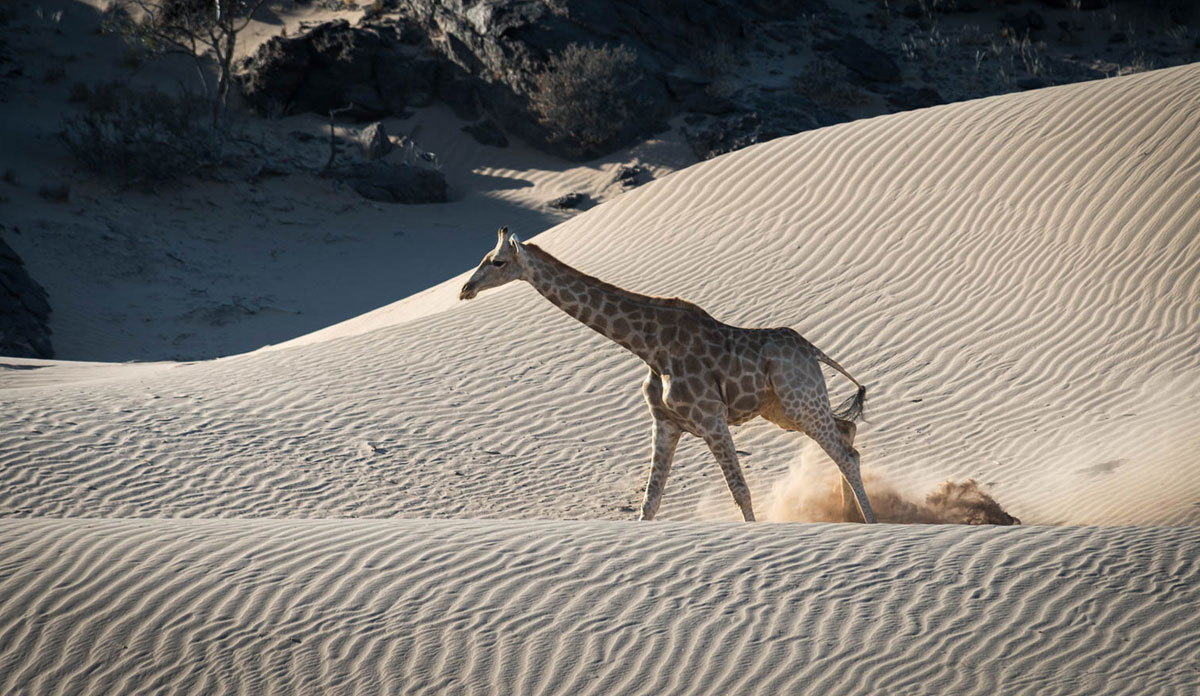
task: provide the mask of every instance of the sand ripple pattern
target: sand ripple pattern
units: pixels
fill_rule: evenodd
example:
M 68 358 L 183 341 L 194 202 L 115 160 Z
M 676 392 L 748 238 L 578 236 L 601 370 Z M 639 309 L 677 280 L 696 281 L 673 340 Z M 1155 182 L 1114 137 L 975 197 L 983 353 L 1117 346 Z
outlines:
M 981 480 L 1008 510 L 1028 523 L 1115 524 L 1194 524 L 1200 521 L 1200 350 L 1200 65 L 993 98 L 852 123 L 773 141 L 674 173 L 542 234 L 539 244 L 585 270 L 639 291 L 689 297 L 732 324 L 794 326 L 871 386 L 867 424 L 860 432 L 864 462 L 894 479 L 925 489 L 948 477 Z M 455 303 L 452 280 L 422 300 L 445 305 L 407 321 L 350 327 L 346 336 L 204 363 L 130 372 L 126 379 L 21 386 L 16 377 L 0 372 L 0 517 L 188 517 L 629 518 L 647 465 L 649 424 L 637 388 L 645 370 L 636 359 L 561 314 L 525 285 L 502 288 L 471 303 Z M 668 519 L 734 519 L 717 466 L 690 438 L 681 450 L 660 515 Z M 800 438 L 759 422 L 735 433 L 753 491 L 760 498 L 796 457 Z M 480 230 L 480 254 L 493 242 L 493 230 Z
M 0 522 L 0 689 L 5 694 L 150 693 L 729 694 L 1185 694 L 1200 690 L 1200 530 L 1193 528 L 927 528 L 834 526 L 431 521 L 13 520 Z

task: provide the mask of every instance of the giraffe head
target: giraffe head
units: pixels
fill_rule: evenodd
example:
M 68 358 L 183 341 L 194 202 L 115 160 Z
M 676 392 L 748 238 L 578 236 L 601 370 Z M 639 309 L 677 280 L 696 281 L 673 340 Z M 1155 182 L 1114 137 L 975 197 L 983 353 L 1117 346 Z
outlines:
M 522 277 L 522 248 L 519 239 L 505 227 L 498 229 L 498 242 L 496 248 L 485 256 L 478 267 L 461 289 L 459 296 L 459 300 L 471 300 L 481 291 L 500 286 Z

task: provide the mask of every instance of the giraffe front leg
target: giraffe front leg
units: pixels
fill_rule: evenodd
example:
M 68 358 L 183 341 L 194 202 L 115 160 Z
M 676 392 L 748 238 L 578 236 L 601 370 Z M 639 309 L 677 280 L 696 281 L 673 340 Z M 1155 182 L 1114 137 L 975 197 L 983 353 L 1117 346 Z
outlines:
M 731 493 L 746 522 L 755 522 L 750 493 L 741 470 L 733 440 L 727 424 L 721 422 L 704 431 L 702 436 L 719 464 Z
M 678 426 L 667 420 L 656 418 L 653 427 L 652 462 L 642 502 L 640 520 L 653 520 L 658 510 L 681 432 Z

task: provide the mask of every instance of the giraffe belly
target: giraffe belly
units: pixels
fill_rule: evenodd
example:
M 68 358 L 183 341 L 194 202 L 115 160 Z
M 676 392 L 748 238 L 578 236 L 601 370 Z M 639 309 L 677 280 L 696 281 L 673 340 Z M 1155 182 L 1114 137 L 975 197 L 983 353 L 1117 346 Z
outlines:
M 771 395 L 766 379 L 760 379 L 755 376 L 744 376 L 740 381 L 726 380 L 723 391 L 723 396 L 727 410 L 727 420 L 732 425 L 739 425 L 760 415 L 770 405 Z

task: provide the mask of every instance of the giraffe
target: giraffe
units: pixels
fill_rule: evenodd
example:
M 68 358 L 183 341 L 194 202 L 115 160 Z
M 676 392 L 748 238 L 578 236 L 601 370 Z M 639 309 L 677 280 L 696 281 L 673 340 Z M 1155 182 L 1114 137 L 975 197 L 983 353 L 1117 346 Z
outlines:
M 853 445 L 856 428 L 854 421 L 861 415 L 867 389 L 843 368 L 790 328 L 750 329 L 723 324 L 696 305 L 681 299 L 646 296 L 625 290 L 568 266 L 534 244 L 523 243 L 505 227 L 499 228 L 497 247 L 486 255 L 460 291 L 459 300 L 472 300 L 478 293 L 519 279 L 529 283 L 544 297 L 572 317 L 640 357 L 650 369 L 641 389 L 653 419 L 651 467 L 642 500 L 640 520 L 652 520 L 657 513 L 678 441 L 684 432 L 703 439 L 718 463 L 737 507 L 747 523 L 755 519 L 749 490 L 743 476 L 729 428 L 760 416 L 787 430 L 803 432 L 817 442 L 838 467 L 842 475 L 842 504 L 847 521 L 876 522 L 859 472 L 859 454 Z M 858 386 L 858 392 L 835 410 L 831 408 L 826 383 L 818 363 L 827 364 Z

